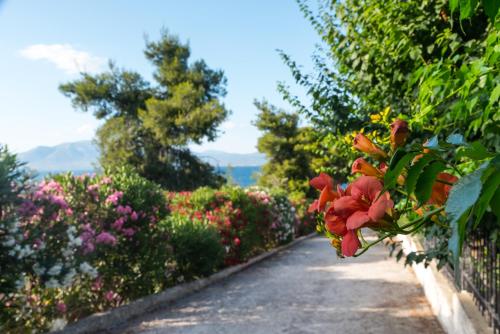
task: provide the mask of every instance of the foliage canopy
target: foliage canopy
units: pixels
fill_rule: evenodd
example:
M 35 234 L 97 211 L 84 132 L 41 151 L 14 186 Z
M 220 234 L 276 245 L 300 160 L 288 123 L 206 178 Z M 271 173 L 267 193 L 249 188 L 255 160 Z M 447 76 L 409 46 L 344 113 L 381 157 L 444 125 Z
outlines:
M 104 120 L 97 132 L 97 143 L 101 152 L 101 164 L 105 167 L 114 167 L 126 165 L 135 167 L 140 174 L 172 190 L 188 190 L 203 185 L 218 186 L 222 181 L 222 177 L 216 175 L 211 167 L 194 156 L 186 147 L 190 143 L 200 144 L 204 140 L 213 141 L 218 135 L 217 128 L 230 113 L 221 101 L 225 94 L 226 79 L 222 71 L 210 69 L 202 59 L 189 63 L 190 53 L 189 46 L 180 42 L 176 36 L 163 32 L 159 41 L 146 43 L 145 56 L 155 68 L 154 74 L 155 84 L 148 82 L 138 73 L 122 69 L 111 63 L 107 72 L 96 74 L 82 73 L 81 78 L 61 85 L 60 89 L 63 94 L 71 99 L 74 107 L 83 111 L 92 110 L 97 119 Z

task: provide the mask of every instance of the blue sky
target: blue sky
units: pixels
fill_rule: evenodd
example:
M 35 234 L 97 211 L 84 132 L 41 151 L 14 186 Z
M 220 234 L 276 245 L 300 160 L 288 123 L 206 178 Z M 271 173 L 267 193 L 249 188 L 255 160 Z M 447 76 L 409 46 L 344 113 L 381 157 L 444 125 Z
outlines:
M 288 108 L 276 89 L 278 80 L 294 83 L 288 69 L 279 58 L 276 49 L 283 49 L 308 70 L 311 65 L 311 55 L 318 38 L 310 25 L 304 18 L 293 0 L 214 0 L 210 1 L 192 0 L 175 1 L 171 0 L 106 0 L 75 0 L 69 1 L 47 0 L 0 0 L 0 41 L 2 48 L 0 56 L 0 141 L 18 153 L 40 145 L 50 145 L 92 138 L 99 123 L 89 114 L 73 110 L 69 100 L 57 90 L 58 84 L 77 78 L 79 70 L 98 71 L 105 70 L 109 59 L 114 60 L 118 66 L 136 70 L 150 80 L 152 68 L 143 56 L 144 38 L 157 39 L 163 27 L 178 35 L 184 41 L 189 41 L 193 59 L 203 58 L 213 68 L 223 69 L 228 79 L 228 94 L 224 101 L 233 114 L 222 127 L 223 133 L 217 141 L 192 148 L 197 151 L 211 149 L 243 153 L 254 152 L 259 133 L 251 124 L 257 112 L 253 104 L 254 99 L 267 98 L 271 103 Z

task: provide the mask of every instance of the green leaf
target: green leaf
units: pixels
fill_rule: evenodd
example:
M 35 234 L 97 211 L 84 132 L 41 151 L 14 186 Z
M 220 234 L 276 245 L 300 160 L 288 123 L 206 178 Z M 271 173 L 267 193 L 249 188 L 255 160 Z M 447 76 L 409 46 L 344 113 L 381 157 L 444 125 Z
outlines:
M 420 206 L 427 202 L 429 200 L 432 193 L 432 188 L 435 182 L 437 175 L 446 168 L 445 164 L 439 161 L 435 161 L 429 165 L 423 170 L 418 179 L 414 192 Z
M 484 182 L 482 187 L 482 191 L 481 195 L 479 199 L 476 203 L 474 209 L 474 213 L 476 217 L 474 227 L 478 226 L 495 193 L 500 185 L 500 170 L 496 169 Z
M 439 141 L 437 136 L 434 136 L 428 140 L 423 146 L 430 149 L 439 149 Z
M 462 145 L 466 144 L 466 143 L 463 136 L 460 134 L 451 134 L 446 140 L 447 143 L 454 145 Z
M 456 159 L 458 160 L 463 157 L 467 157 L 476 160 L 481 160 L 492 157 L 494 155 L 490 153 L 489 153 L 485 147 L 478 141 L 472 143 L 462 147 L 457 148 L 457 152 Z
M 398 178 L 402 171 L 404 167 L 410 163 L 417 154 L 417 152 L 409 152 L 400 157 L 396 162 L 394 162 L 396 154 L 391 161 L 390 167 L 384 176 L 384 185 L 385 189 L 389 189 L 393 188 L 396 184 Z
M 494 22 L 499 9 L 500 9 L 500 1 L 496 0 L 482 0 L 483 5 L 485 12 L 492 22 Z
M 500 97 L 500 84 L 498 84 L 493 90 L 491 93 L 489 101 L 490 106 L 491 105 L 497 101 Z M 498 3 L 500 7 L 500 0 Z
M 448 242 L 448 248 L 451 252 L 453 256 L 454 263 L 457 263 L 460 256 L 463 242 L 465 235 L 466 227 L 469 215 L 468 209 L 458 219 L 451 224 L 451 236 Z
M 409 168 L 407 175 L 406 182 L 406 186 L 407 192 L 409 195 L 413 193 L 414 192 L 417 181 L 423 169 L 431 162 L 435 159 L 435 157 L 429 154 L 424 154 L 424 156 L 419 159 L 416 163 Z
M 461 178 L 451 189 L 446 205 L 445 210 L 448 216 L 452 230 L 452 236 L 449 242 L 449 248 L 455 259 L 459 257 L 461 252 L 461 247 L 465 232 L 465 225 L 469 215 L 468 213 L 470 208 L 474 205 L 480 196 L 482 185 L 481 178 L 489 163 L 484 163 L 475 171 Z
M 459 0 L 450 0 L 449 3 L 450 8 L 450 12 L 452 13 L 458 8 L 459 4 Z
M 491 201 L 492 204 L 500 203 L 500 188 L 497 188 L 493 197 Z M 491 208 L 493 212 L 497 218 L 500 223 L 500 205 L 491 205 Z
M 400 148 L 398 148 L 391 159 L 391 160 L 389 163 L 389 170 L 394 169 L 400 159 L 406 155 L 407 153 L 404 149 Z
M 475 9 L 477 4 L 477 0 L 460 0 L 460 19 L 463 19 L 471 17 Z

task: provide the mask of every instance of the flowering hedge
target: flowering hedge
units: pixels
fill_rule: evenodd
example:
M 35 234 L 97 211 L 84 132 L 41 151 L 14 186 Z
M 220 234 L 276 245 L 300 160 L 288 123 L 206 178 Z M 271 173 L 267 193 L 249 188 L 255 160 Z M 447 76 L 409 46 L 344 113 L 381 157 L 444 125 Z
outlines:
M 170 256 L 167 232 L 155 223 L 167 215 L 164 195 L 157 186 L 133 173 L 123 170 L 111 176 L 82 176 L 62 175 L 42 182 L 23 194 L 22 201 L 17 211 L 16 219 L 2 239 L 2 245 L 8 247 L 7 254 L 21 263 L 18 270 L 5 273 L 15 281 L 15 289 L 2 291 L 1 300 L 5 307 L 2 311 L 2 327 L 7 328 L 21 328 L 25 330 L 49 328 L 122 303 L 140 296 L 163 289 L 169 283 L 164 278 L 164 264 Z M 55 324 L 52 319 L 59 319 Z
M 312 230 L 306 226 L 314 226 L 311 222 L 311 215 L 303 211 L 301 217 L 296 213 L 296 209 L 284 194 L 276 193 L 270 194 L 258 188 L 243 189 L 238 187 L 225 187 L 219 190 L 207 188 L 201 188 L 193 192 L 171 193 L 167 194 L 170 209 L 173 214 L 179 215 L 201 223 L 215 226 L 219 233 L 221 242 L 224 248 L 224 263 L 228 265 L 237 264 L 262 251 L 290 241 L 295 237 L 296 230 L 306 233 Z
M 10 193 L 10 197 L 0 196 L 0 238 L 1 256 L 0 331 L 35 331 L 59 328 L 86 315 L 120 305 L 142 296 L 157 292 L 180 282 L 208 275 L 225 266 L 239 263 L 264 250 L 292 240 L 296 228 L 303 230 L 293 207 L 283 194 L 269 194 L 263 190 L 228 187 L 218 190 L 203 188 L 192 193 L 165 193 L 155 184 L 126 169 L 106 173 L 100 176 L 88 176 L 58 175 L 27 187 L 12 171 L 20 166 L 13 165 L 6 179 L 0 177 L 0 181 Z M 0 173 L 6 159 L 0 153 Z

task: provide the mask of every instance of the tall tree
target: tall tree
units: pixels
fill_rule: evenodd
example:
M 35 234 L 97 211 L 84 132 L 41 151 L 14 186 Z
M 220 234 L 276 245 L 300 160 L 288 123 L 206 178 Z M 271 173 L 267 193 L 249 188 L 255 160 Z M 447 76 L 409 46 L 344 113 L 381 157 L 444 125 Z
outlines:
M 408 118 L 414 137 L 428 137 L 438 133 L 445 136 L 458 131 L 464 134 L 468 140 L 486 139 L 489 147 L 494 149 L 499 147 L 500 131 L 499 93 L 498 49 L 500 18 L 497 14 L 496 25 L 489 21 L 482 6 L 470 13 L 468 19 L 460 22 L 457 13 L 452 14 L 451 2 L 447 0 L 386 0 L 324 0 L 317 2 L 305 0 L 297 0 L 304 15 L 316 30 L 324 43 L 314 53 L 315 69 L 313 74 L 305 73 L 288 54 L 282 53 L 283 60 L 289 66 L 296 81 L 308 91 L 312 104 L 306 104 L 298 98 L 283 84 L 279 87 L 285 98 L 300 112 L 308 117 L 321 137 L 318 145 L 322 147 L 336 147 L 335 154 L 325 156 L 325 163 L 334 167 L 332 172 L 348 163 L 354 156 L 346 144 L 350 134 L 363 128 L 369 133 L 381 133 L 387 122 L 373 122 L 373 117 L 379 117 L 381 110 L 391 110 L 385 121 L 398 117 Z M 469 2 L 478 3 L 473 1 L 462 1 L 460 7 Z M 341 164 L 335 165 L 336 158 Z
M 104 120 L 103 125 L 98 129 L 96 141 L 100 149 L 101 155 L 100 163 L 104 167 L 127 165 L 133 166 L 145 177 L 161 184 L 171 190 L 190 190 L 204 185 L 217 186 L 223 181 L 222 177 L 216 174 L 211 166 L 201 161 L 188 150 L 187 145 L 191 143 L 199 144 L 204 140 L 213 141 L 218 135 L 218 126 L 227 118 L 229 111 L 220 100 L 226 95 L 226 79 L 222 71 L 210 69 L 203 60 L 189 63 L 190 53 L 189 46 L 180 42 L 176 36 L 163 32 L 159 41 L 146 43 L 145 56 L 155 68 L 153 76 L 156 84 L 148 83 L 138 73 L 118 68 L 111 62 L 107 72 L 94 75 L 84 72 L 80 79 L 60 85 L 60 89 L 63 94 L 71 99 L 74 107 L 85 112 L 92 110 L 96 118 Z
M 268 161 L 263 167 L 262 172 L 258 180 L 259 184 L 266 187 L 278 187 L 284 189 L 293 194 L 302 195 L 312 195 L 308 183 L 310 178 L 314 176 L 313 165 L 313 155 L 307 150 L 307 146 L 313 141 L 311 137 L 313 134 L 311 129 L 307 127 L 299 127 L 299 115 L 296 113 L 289 113 L 270 104 L 266 101 L 255 101 L 254 103 L 258 110 L 260 111 L 254 124 L 263 134 L 258 140 L 257 149 L 262 153 L 266 154 Z

